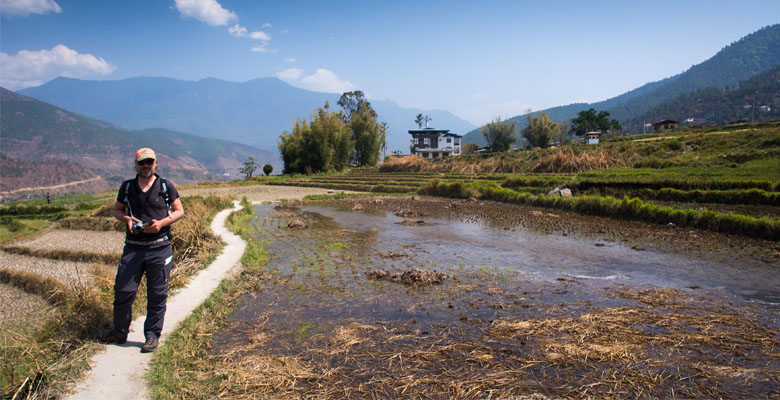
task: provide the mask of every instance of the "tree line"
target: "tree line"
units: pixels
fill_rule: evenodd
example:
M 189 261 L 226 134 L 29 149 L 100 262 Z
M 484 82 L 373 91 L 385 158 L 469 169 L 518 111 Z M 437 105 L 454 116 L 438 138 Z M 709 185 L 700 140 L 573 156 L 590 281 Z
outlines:
M 387 124 L 377 121 L 377 114 L 365 98 L 362 91 L 344 92 L 338 102 L 342 109 L 338 111 L 332 111 L 328 102 L 313 113 L 309 121 L 300 118 L 293 126 L 291 132 L 283 132 L 280 136 L 279 148 L 284 165 L 283 173 L 304 173 L 308 174 L 320 172 L 339 171 L 352 164 L 359 166 L 372 166 L 377 164 L 386 145 Z
M 587 133 L 593 131 L 616 134 L 623 129 L 617 120 L 609 118 L 609 112 L 605 111 L 597 112 L 593 107 L 588 110 L 579 112 L 577 117 L 570 120 L 571 125 L 565 122 L 555 123 L 545 112 L 527 113 L 527 125 L 521 130 L 522 136 L 528 143 L 530 147 L 536 147 L 545 148 L 553 144 L 557 139 L 560 144 L 565 143 L 567 135 L 583 136 Z M 503 120 L 498 117 L 491 122 L 487 124 L 480 130 L 487 143 L 491 152 L 500 152 L 509 150 L 518 139 L 517 132 L 517 121 Z

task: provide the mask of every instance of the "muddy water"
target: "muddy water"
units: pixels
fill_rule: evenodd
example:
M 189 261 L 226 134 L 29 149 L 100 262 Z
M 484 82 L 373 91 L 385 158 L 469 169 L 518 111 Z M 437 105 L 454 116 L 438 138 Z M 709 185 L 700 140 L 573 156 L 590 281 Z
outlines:
M 256 206 L 257 237 L 264 242 L 271 258 L 256 288 L 240 298 L 226 329 L 214 336 L 212 357 L 236 366 L 255 357 L 294 357 L 313 371 L 316 378 L 268 395 L 283 398 L 304 393 L 317 397 L 339 397 L 347 392 L 358 397 L 485 398 L 464 394 L 448 383 L 458 379 L 482 390 L 493 388 L 504 395 L 537 392 L 566 397 L 592 394 L 604 374 L 617 375 L 622 392 L 596 391 L 608 399 L 648 395 L 667 397 L 670 389 L 686 398 L 739 396 L 730 389 L 753 385 L 741 395 L 762 397 L 776 389 L 780 369 L 778 307 L 780 292 L 774 264 L 748 257 L 725 258 L 722 253 L 664 251 L 660 246 L 616 240 L 607 235 L 549 234 L 550 229 L 500 223 L 488 218 L 465 218 L 457 211 L 434 212 L 446 203 L 428 203 L 425 216 L 405 218 L 425 222 L 408 227 L 389 205 L 352 212 L 353 201 L 322 206 L 303 206 L 277 210 L 270 206 Z M 367 272 L 380 270 L 399 274 L 412 268 L 443 272 L 448 276 L 442 284 L 418 287 L 369 278 Z M 499 327 L 518 321 L 536 321 L 536 333 L 507 333 Z M 752 374 L 724 373 L 723 359 Z M 307 229 L 289 229 L 287 224 L 297 218 L 307 225 Z M 618 343 L 636 350 L 604 354 Z M 641 381 L 648 376 L 671 376 L 655 383 Z M 250 381 L 263 382 L 268 376 L 259 374 Z M 697 375 L 697 384 L 682 383 Z M 619 314 L 632 316 L 624 321 L 616 319 Z M 591 347 L 601 353 L 581 353 Z M 407 358 L 414 362 L 393 363 Z
M 388 212 L 365 213 L 327 207 L 305 207 L 300 210 L 314 221 L 329 221 L 315 222 L 314 229 L 333 230 L 348 228 L 374 237 L 373 249 L 379 253 L 395 252 L 407 255 L 421 267 L 433 267 L 443 272 L 456 274 L 464 270 L 485 269 L 510 272 L 522 278 L 550 282 L 562 277 L 584 280 L 603 280 L 635 286 L 654 285 L 679 289 L 693 288 L 718 292 L 733 299 L 780 306 L 780 279 L 777 274 L 779 266 L 756 259 L 727 259 L 678 253 L 669 253 L 654 249 L 608 241 L 598 241 L 588 238 L 544 234 L 522 229 L 506 229 L 486 221 L 469 222 L 447 219 L 423 218 L 431 224 L 411 227 L 397 224 L 405 219 Z

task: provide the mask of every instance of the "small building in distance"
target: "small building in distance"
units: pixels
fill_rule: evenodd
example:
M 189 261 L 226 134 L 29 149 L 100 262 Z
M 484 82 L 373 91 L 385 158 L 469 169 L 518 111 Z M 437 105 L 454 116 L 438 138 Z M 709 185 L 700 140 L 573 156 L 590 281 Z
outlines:
M 678 126 L 678 122 L 673 120 L 666 119 L 664 120 L 658 121 L 653 123 L 652 125 L 654 133 L 655 132 L 659 132 L 663 130 L 676 129 Z
M 598 144 L 599 140 L 600 132 L 595 131 L 591 131 L 586 134 L 586 144 Z
M 428 128 L 414 130 L 409 130 L 408 133 L 412 135 L 410 149 L 411 154 L 419 155 L 425 158 L 439 158 L 449 156 L 457 156 L 461 155 L 461 143 L 462 135 L 451 133 L 447 130 Z

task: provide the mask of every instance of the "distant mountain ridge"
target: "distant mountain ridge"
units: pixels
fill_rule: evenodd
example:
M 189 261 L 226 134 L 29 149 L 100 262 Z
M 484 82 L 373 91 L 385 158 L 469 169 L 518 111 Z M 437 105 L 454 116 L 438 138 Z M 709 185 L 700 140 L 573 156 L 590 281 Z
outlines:
M 340 94 L 314 92 L 294 87 L 276 78 L 261 78 L 241 83 L 209 78 L 196 81 L 188 81 L 159 77 L 140 77 L 114 81 L 91 81 L 60 77 L 40 86 L 19 91 L 20 93 L 90 117 L 111 122 L 130 129 L 164 128 L 206 137 L 230 140 L 276 152 L 279 135 L 285 131 L 290 131 L 293 123 L 300 118 L 309 119 L 311 113 L 329 101 L 332 109 L 336 109 Z M 446 111 L 403 108 L 390 101 L 370 101 L 381 121 L 388 123 L 388 154 L 394 150 L 409 151 L 409 137 L 407 130 L 415 128 L 414 118 L 417 113 L 428 114 L 436 126 L 462 134 L 474 128 L 471 124 Z
M 274 171 L 281 171 L 281 160 L 276 154 L 241 144 L 223 140 L 209 139 L 164 129 L 131 130 L 76 114 L 37 100 L 0 88 L 0 151 L 4 157 L 34 163 L 58 161 L 82 167 L 56 170 L 58 175 L 70 171 L 71 176 L 42 177 L 37 182 L 29 176 L 16 184 L 35 184 L 42 186 L 66 183 L 98 175 L 113 186 L 134 174 L 132 156 L 139 147 L 152 147 L 158 155 L 161 173 L 179 183 L 203 180 L 233 179 L 239 176 L 237 170 L 248 157 L 255 157 L 261 164 L 268 163 L 274 166 Z M 14 170 L 4 167 L 3 174 L 4 183 L 14 182 L 21 177 L 13 175 Z M 3 187 L 7 191 L 15 187 Z
M 648 112 L 661 103 L 698 90 L 713 87 L 722 88 L 735 85 L 751 77 L 780 65 L 780 23 L 760 29 L 725 47 L 708 60 L 696 65 L 681 73 L 659 81 L 649 83 L 613 98 L 594 103 L 578 103 L 541 110 L 549 115 L 555 122 L 567 122 L 576 116 L 578 112 L 591 108 L 608 111 L 612 117 L 618 119 L 626 128 L 638 131 L 644 121 L 639 121 L 640 117 L 646 116 L 654 120 L 666 118 L 664 115 L 649 115 Z M 486 144 L 479 129 L 467 132 L 463 143 L 476 143 L 482 146 Z M 527 123 L 525 115 L 518 115 L 507 119 L 511 121 L 517 121 L 518 129 L 522 129 Z

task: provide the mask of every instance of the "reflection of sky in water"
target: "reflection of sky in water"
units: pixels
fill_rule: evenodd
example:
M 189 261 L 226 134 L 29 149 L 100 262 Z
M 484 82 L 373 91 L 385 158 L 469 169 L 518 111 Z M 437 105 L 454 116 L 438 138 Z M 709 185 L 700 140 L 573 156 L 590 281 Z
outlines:
M 745 299 L 771 303 L 780 303 L 780 280 L 777 276 L 777 266 L 761 262 L 735 261 L 731 263 L 692 255 L 663 253 L 651 250 L 637 251 L 619 243 L 604 242 L 605 246 L 595 246 L 595 240 L 534 233 L 520 228 L 515 231 L 499 229 L 483 224 L 423 218 L 426 222 L 436 223 L 431 226 L 403 226 L 396 223 L 404 219 L 391 214 L 374 214 L 340 211 L 331 208 L 306 206 L 302 210 L 333 218 L 343 228 L 364 232 L 377 228 L 376 240 L 390 251 L 414 251 L 424 258 L 434 261 L 441 271 L 460 266 L 486 267 L 513 270 L 531 279 L 552 280 L 565 274 L 584 277 L 605 278 L 633 285 L 652 284 L 675 288 L 698 286 L 707 290 L 724 289 Z M 403 249 L 401 245 L 416 245 L 414 249 Z

